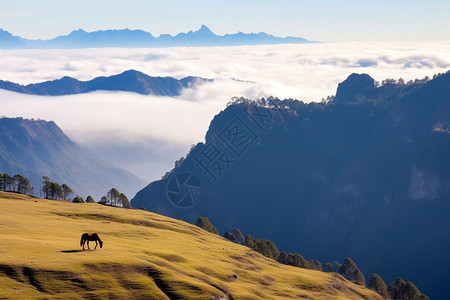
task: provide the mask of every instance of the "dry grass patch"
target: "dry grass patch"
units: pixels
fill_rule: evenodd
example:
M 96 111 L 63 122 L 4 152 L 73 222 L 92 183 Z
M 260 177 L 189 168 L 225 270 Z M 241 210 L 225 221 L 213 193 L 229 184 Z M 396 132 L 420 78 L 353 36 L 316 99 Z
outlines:
M 292 299 L 301 297 L 307 299 L 381 299 L 374 292 L 345 280 L 341 276 L 282 265 L 247 248 L 233 243 L 190 224 L 145 211 L 120 209 L 93 204 L 77 204 L 33 198 L 21 195 L 0 192 L 0 298 L 15 299 L 252 299 Z M 83 232 L 97 232 L 104 242 L 103 248 L 90 251 L 81 251 L 80 238 Z

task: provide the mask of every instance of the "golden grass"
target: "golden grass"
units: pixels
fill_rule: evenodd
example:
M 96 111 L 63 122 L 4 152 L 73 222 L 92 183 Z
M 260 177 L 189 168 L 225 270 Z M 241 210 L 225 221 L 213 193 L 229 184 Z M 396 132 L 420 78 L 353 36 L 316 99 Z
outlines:
M 339 275 L 285 266 L 262 256 L 246 247 L 235 244 L 190 224 L 141 210 L 128 210 L 103 206 L 96 204 L 74 204 L 66 202 L 37 199 L 21 195 L 0 192 L 0 299 L 382 299 L 370 290 L 347 281 Z M 105 243 L 102 249 L 82 251 L 79 242 L 83 232 L 97 232 Z M 96 245 L 91 242 L 91 250 Z

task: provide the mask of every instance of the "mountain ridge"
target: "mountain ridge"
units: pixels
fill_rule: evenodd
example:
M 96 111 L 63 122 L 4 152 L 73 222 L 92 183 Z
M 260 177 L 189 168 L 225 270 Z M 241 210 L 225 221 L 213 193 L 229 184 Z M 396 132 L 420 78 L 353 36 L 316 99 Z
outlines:
M 49 121 L 18 118 L 8 118 L 2 117 L 0 121 L 0 173 L 7 173 L 11 176 L 19 174 L 29 179 L 31 184 L 34 188 L 35 195 L 39 195 L 43 176 L 48 176 L 51 180 L 60 184 L 65 183 L 71 187 L 74 192 L 74 196 L 79 195 L 85 198 L 90 195 L 98 201 L 110 189 L 114 187 L 131 197 L 138 189 L 144 185 L 145 181 L 126 171 L 112 166 L 101 158 L 95 156 L 72 141 L 53 121 Z
M 80 81 L 74 78 L 67 76 L 54 80 L 23 85 L 7 81 L 0 80 L 0 89 L 3 89 L 16 92 L 35 95 L 48 95 L 53 96 L 68 95 L 98 91 L 120 91 L 133 92 L 145 95 L 168 96 L 176 96 L 180 95 L 181 90 L 197 84 L 208 82 L 213 80 L 199 77 L 188 76 L 179 80 L 171 77 L 153 77 L 132 69 L 116 75 L 97 77 L 87 81 Z
M 99 30 L 91 32 L 87 32 L 81 29 L 74 30 L 67 35 L 63 35 L 47 40 L 35 40 L 22 38 L 18 36 L 14 36 L 8 32 L 0 29 L 0 49 L 75 49 L 79 48 L 128 47 L 181 47 L 222 46 L 257 45 L 276 44 L 291 44 L 314 43 L 303 38 L 291 37 L 282 38 L 267 34 L 263 32 L 246 34 L 241 32 L 221 36 L 214 34 L 207 26 L 202 25 L 199 30 L 179 33 L 174 36 L 167 34 L 162 34 L 157 37 L 148 32 L 141 30 L 119 29 Z

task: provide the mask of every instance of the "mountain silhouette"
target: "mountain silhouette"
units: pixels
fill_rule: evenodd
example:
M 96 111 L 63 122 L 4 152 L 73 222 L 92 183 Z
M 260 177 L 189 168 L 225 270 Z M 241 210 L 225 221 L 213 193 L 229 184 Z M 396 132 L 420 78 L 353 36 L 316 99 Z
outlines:
M 389 283 L 399 276 L 416 283 L 431 299 L 446 298 L 450 265 L 450 218 L 450 121 L 450 73 L 438 76 L 431 81 L 421 80 L 407 84 L 387 83 L 379 87 L 368 74 L 353 74 L 339 85 L 334 99 L 326 103 L 305 103 L 295 100 L 263 99 L 256 102 L 238 99 L 212 120 L 204 142 L 197 144 L 184 159 L 177 162 L 175 168 L 158 181 L 153 182 L 136 194 L 131 203 L 136 207 L 144 206 L 149 210 L 191 222 L 199 216 L 207 216 L 220 232 L 230 231 L 236 227 L 255 236 L 272 240 L 283 251 L 300 253 L 307 257 L 320 259 L 323 263 L 351 256 L 368 275 L 376 271 Z M 178 178 L 196 178 L 196 184 L 188 184 Z
M 8 32 L 1 29 L 0 30 L 0 49 L 20 49 L 27 48 L 27 45 L 24 40 L 19 37 L 14 36 Z
M 41 41 L 39 47 L 60 48 L 85 48 L 118 47 L 144 47 L 156 39 L 149 33 L 139 30 L 131 30 L 127 29 L 121 30 L 115 30 L 97 31 L 89 33 L 81 29 L 73 31 L 68 35 L 59 37 L 46 41 Z M 33 42 L 31 42 L 29 46 L 33 47 Z
M 107 77 L 98 77 L 88 81 L 81 81 L 67 76 L 57 80 L 43 82 L 34 84 L 22 85 L 6 81 L 0 80 L 0 88 L 16 92 L 37 95 L 52 95 L 50 96 L 76 94 L 102 90 L 103 91 L 122 91 L 133 92 L 146 95 L 169 96 L 175 96 L 180 95 L 181 90 L 190 86 L 206 82 L 211 80 L 195 77 L 186 77 L 180 80 L 170 77 L 152 77 L 135 70 L 129 70 L 120 74 Z
M 31 40 L 13 36 L 9 33 L 0 29 L 0 49 L 20 49 L 24 48 L 39 49 L 61 49 L 119 47 L 123 48 L 138 47 L 163 47 L 186 46 L 226 46 L 249 45 L 280 44 L 292 44 L 307 43 L 312 42 L 302 38 L 292 37 L 281 38 L 263 33 L 252 33 L 248 34 L 240 32 L 236 34 L 227 34 L 223 36 L 215 35 L 207 26 L 202 25 L 200 29 L 196 31 L 190 31 L 186 33 L 179 33 L 174 36 L 167 34 L 161 34 L 158 38 L 149 33 L 141 30 L 132 30 L 128 29 L 116 30 L 102 30 L 91 32 L 87 32 L 81 29 L 72 31 L 70 34 L 47 40 Z
M 34 193 L 39 196 L 43 176 L 48 176 L 51 180 L 60 184 L 65 183 L 71 187 L 74 192 L 73 198 L 77 194 L 83 197 L 90 195 L 97 201 L 113 186 L 131 198 L 140 187 L 144 186 L 144 181 L 124 170 L 114 167 L 75 144 L 53 121 L 34 120 L 19 118 L 0 118 L 0 172 L 12 176 L 19 174 L 28 178 L 34 188 Z

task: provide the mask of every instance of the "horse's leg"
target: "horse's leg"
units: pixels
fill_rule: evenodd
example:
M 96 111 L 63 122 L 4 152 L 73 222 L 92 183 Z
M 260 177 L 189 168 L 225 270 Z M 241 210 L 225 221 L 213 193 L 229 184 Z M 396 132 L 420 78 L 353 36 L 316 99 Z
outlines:
M 94 250 L 97 248 L 98 243 L 99 242 L 95 241 L 96 244 Z
M 83 250 L 85 250 L 85 242 L 87 241 L 83 240 L 82 242 Z
M 87 240 L 87 244 L 89 251 L 90 249 L 89 244 L 89 240 Z

